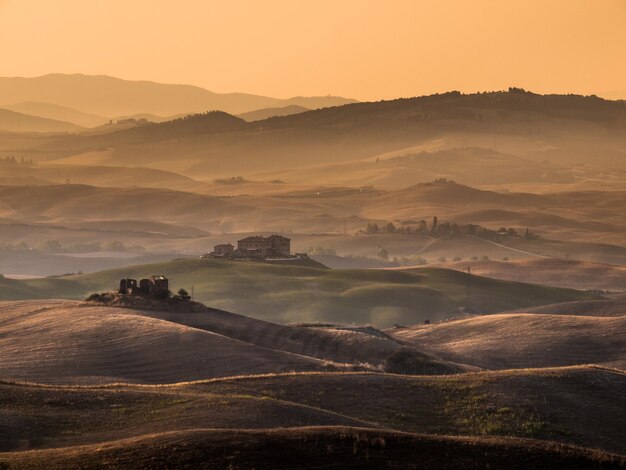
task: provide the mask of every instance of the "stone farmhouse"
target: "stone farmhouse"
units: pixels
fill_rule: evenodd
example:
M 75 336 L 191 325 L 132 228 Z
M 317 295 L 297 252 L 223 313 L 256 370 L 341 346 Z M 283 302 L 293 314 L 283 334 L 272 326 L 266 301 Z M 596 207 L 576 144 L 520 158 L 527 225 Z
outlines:
M 258 236 L 251 236 L 237 241 L 237 249 L 231 243 L 215 245 L 213 251 L 202 257 L 223 258 L 283 258 L 292 257 L 291 252 L 290 239 L 279 235 L 274 234 L 268 237 Z
M 237 248 L 238 252 L 253 256 L 268 257 L 287 257 L 291 256 L 290 239 L 279 235 L 272 235 L 268 237 L 253 236 L 242 239 L 237 242 Z

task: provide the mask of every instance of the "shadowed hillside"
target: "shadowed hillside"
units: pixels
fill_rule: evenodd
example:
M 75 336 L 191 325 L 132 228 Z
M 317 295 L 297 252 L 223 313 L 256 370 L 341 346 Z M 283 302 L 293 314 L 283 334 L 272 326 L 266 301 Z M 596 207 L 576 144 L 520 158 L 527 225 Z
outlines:
M 624 462 L 621 457 L 605 453 L 563 446 L 509 439 L 471 439 L 422 436 L 386 431 L 375 431 L 359 428 L 335 427 L 313 428 L 266 431 L 217 431 L 201 429 L 177 433 L 153 434 L 138 438 L 112 442 L 105 445 L 79 447 L 67 449 L 5 454 L 0 454 L 13 468 L 44 468 L 51 469 L 73 467 L 94 468 L 111 465 L 121 469 L 153 468 L 155 461 L 176 467 L 194 467 L 199 465 L 218 468 L 227 466 L 233 469 L 290 469 L 302 465 L 303 460 L 310 469 L 327 466 L 329 460 L 343 468 L 379 468 L 436 469 L 445 467 L 451 469 L 480 469 L 494 465 L 513 469 L 544 468 L 548 466 L 555 469 L 620 468 Z
M 495 138 L 499 143 L 497 151 L 539 161 L 550 160 L 554 165 L 587 163 L 591 157 L 596 165 L 623 167 L 626 107 L 625 103 L 572 95 L 540 95 L 512 90 L 513 91 L 464 95 L 456 92 L 414 98 L 372 103 L 355 103 L 258 121 L 235 129 L 229 134 L 220 129 L 196 134 L 179 130 L 190 137 L 182 141 L 167 140 L 167 124 L 163 123 L 160 147 L 154 147 L 150 141 L 128 140 L 128 135 L 115 133 L 96 139 L 89 137 L 56 140 L 35 149 L 39 158 L 62 158 L 94 150 L 99 147 L 115 147 L 108 163 L 118 164 L 131 159 L 144 165 L 147 161 L 159 162 L 163 169 L 171 169 L 170 155 L 187 162 L 185 173 L 218 176 L 245 169 L 245 175 L 264 172 L 317 166 L 324 163 L 337 163 L 383 156 L 401 156 L 416 151 L 471 147 L 493 148 Z M 196 110 L 224 109 L 218 106 Z
M 301 429 L 302 426 L 343 426 L 333 431 L 339 438 L 368 445 L 363 437 L 353 440 L 356 431 L 345 427 L 361 427 L 360 435 L 385 435 L 385 446 L 379 439 L 370 452 L 390 452 L 388 457 L 397 456 L 395 447 L 386 441 L 394 435 L 408 435 L 400 432 L 420 433 L 412 443 L 413 452 L 420 448 L 417 443 L 421 440 L 428 442 L 428 457 L 438 462 L 437 445 L 456 442 L 471 447 L 489 444 L 488 460 L 493 464 L 495 446 L 506 446 L 505 455 L 510 469 L 514 453 L 519 452 L 526 469 L 532 453 L 543 448 L 543 466 L 550 454 L 548 449 L 558 449 L 562 458 L 585 455 L 606 462 L 621 463 L 621 458 L 604 452 L 623 453 L 625 443 L 619 427 L 624 411 L 624 375 L 611 370 L 583 367 L 555 369 L 494 372 L 443 377 L 402 376 L 383 374 L 343 373 L 269 374 L 160 386 L 136 386 L 130 385 L 70 387 L 0 384 L 0 396 L 7 405 L 0 404 L 0 413 L 11 432 L 0 437 L 0 450 L 0 460 L 15 464 L 41 465 L 41 459 L 66 465 L 76 459 L 93 466 L 105 452 L 113 452 L 109 458 L 120 458 L 125 452 L 135 465 L 141 456 L 153 458 L 157 450 L 144 444 L 154 439 L 166 448 L 174 435 L 184 436 L 174 448 L 189 448 L 193 436 L 217 438 L 204 444 L 202 454 L 191 453 L 189 458 L 206 459 L 208 453 L 230 453 L 223 440 L 231 441 L 235 430 L 254 430 L 266 442 L 273 434 L 281 435 L 282 446 L 309 433 L 314 442 L 320 441 L 319 429 Z M 448 449 L 446 463 L 466 468 L 469 461 Z M 592 451 L 564 446 L 574 444 L 605 451 Z M 169 452 L 170 459 L 181 459 L 181 454 Z M 238 447 L 238 455 L 252 455 Z M 474 437 L 453 438 L 441 436 L 461 435 Z M 208 420 L 213 424 L 210 430 L 203 427 Z M 571 460 L 567 460 L 571 468 L 578 468 Z M 601 417 L 609 415 L 613 418 L 607 422 Z M 145 442 L 135 450 L 135 442 Z M 73 447 L 86 444 L 93 447 Z M 241 446 L 241 437 L 235 441 Z
M 309 111 L 310 109 L 306 108 L 302 106 L 294 105 L 284 107 L 276 108 L 268 108 L 256 110 L 241 114 L 238 116 L 248 122 L 258 121 L 270 118 L 270 117 L 283 116 Z

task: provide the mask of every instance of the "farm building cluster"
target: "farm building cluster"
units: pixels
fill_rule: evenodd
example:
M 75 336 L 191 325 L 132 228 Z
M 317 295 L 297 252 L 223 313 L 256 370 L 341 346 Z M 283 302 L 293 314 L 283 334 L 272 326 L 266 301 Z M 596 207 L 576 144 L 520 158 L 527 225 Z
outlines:
M 136 296 L 140 295 L 147 296 L 158 296 L 158 294 L 165 294 L 169 293 L 169 281 L 164 275 L 156 275 L 145 279 L 141 279 L 139 282 L 135 279 L 129 278 L 121 279 L 120 282 L 119 293 L 125 295 L 131 295 Z
M 230 258 L 234 259 L 245 258 L 289 258 L 294 257 L 291 253 L 291 240 L 281 235 L 274 234 L 267 237 L 261 236 L 250 236 L 237 241 L 237 247 L 230 243 L 226 244 L 219 244 L 215 246 L 212 252 L 202 256 L 204 258 L 210 257 L 215 258 Z M 294 255 L 299 257 L 299 254 Z

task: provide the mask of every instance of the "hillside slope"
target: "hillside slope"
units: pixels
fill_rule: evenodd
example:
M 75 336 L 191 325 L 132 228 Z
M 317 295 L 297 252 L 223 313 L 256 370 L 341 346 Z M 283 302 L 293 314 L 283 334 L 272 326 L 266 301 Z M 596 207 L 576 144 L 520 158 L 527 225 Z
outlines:
M 472 273 L 482 276 L 521 282 L 531 282 L 562 287 L 581 289 L 604 289 L 622 291 L 626 291 L 626 267 L 564 259 L 548 258 L 533 258 L 535 259 L 515 260 L 505 262 L 492 260 L 482 261 L 469 261 L 442 263 L 437 266 L 466 272 L 468 266 L 471 267 Z
M 81 307 L 75 303 L 58 301 L 0 303 L 0 342 L 3 353 L 0 359 L 0 375 L 6 379 L 53 383 L 116 382 L 161 383 L 245 374 L 297 370 L 319 370 L 325 367 L 323 361 L 303 356 L 258 347 L 214 333 L 144 316 L 135 315 L 125 309 L 98 307 Z
M 147 81 L 130 81 L 107 76 L 94 76 L 78 74 L 51 74 L 32 78 L 14 77 L 0 77 L 0 103 L 12 103 L 28 101 L 43 102 L 79 109 L 89 113 L 106 116 L 115 116 L 148 113 L 160 115 L 173 115 L 183 113 L 201 112 L 218 109 L 233 113 L 241 113 L 267 107 L 274 107 L 283 103 L 288 104 L 307 103 L 303 106 L 318 107 L 335 105 L 353 101 L 338 97 L 327 97 L 295 98 L 285 100 L 241 93 L 214 93 L 199 87 L 187 85 L 164 84 Z
M 157 148 L 149 142 L 127 142 L 114 132 L 99 139 L 90 138 L 57 140 L 37 149 L 38 158 L 62 158 L 103 147 L 115 147 L 109 163 L 118 164 L 131 159 L 139 164 L 158 161 L 163 169 L 171 169 L 171 155 L 187 162 L 185 173 L 191 175 L 231 176 L 235 172 L 251 175 L 256 173 L 317 166 L 321 164 L 349 162 L 371 158 L 400 156 L 425 150 L 441 150 L 462 147 L 492 148 L 495 134 L 498 139 L 500 152 L 540 161 L 549 160 L 557 166 L 588 163 L 594 155 L 595 165 L 624 167 L 626 107 L 625 103 L 572 95 L 541 95 L 513 91 L 464 95 L 457 92 L 372 103 L 354 103 L 257 121 L 228 133 L 216 131 L 191 135 L 183 141 L 175 139 L 165 140 Z M 204 108 L 196 112 L 223 108 Z
M 119 279 L 130 277 L 138 279 L 156 273 L 164 273 L 170 280 L 170 288 L 175 292 L 181 287 L 189 289 L 194 285 L 195 299 L 210 306 L 278 323 L 310 322 L 372 324 L 377 327 L 389 327 L 395 323 L 414 324 L 429 319 L 433 321 L 456 317 L 468 307 L 477 312 L 492 313 L 530 306 L 577 300 L 591 300 L 599 297 L 580 291 L 501 281 L 476 276 L 471 278 L 471 297 L 467 296 L 467 275 L 452 270 L 424 269 L 407 272 L 380 270 L 329 270 L 314 262 L 307 265 L 295 263 L 277 264 L 269 262 L 244 262 L 209 259 L 190 259 L 154 264 L 134 266 L 90 274 L 63 277 L 20 281 L 31 288 L 39 289 L 41 297 L 61 296 L 74 299 L 83 298 L 95 291 L 109 291 L 119 285 Z
M 0 131 L 19 132 L 54 133 L 63 132 L 74 132 L 82 128 L 72 123 L 35 116 L 0 108 Z
M 626 316 L 626 299 L 622 297 L 617 299 L 605 300 L 578 301 L 555 304 L 551 304 L 527 308 L 523 309 L 523 312 L 516 313 L 527 313 L 548 314 L 550 315 L 557 314 L 595 316 Z
M 46 455 L 54 457 L 57 451 L 45 449 L 62 448 L 65 456 L 75 454 L 77 445 L 97 445 L 101 451 L 112 446 L 123 452 L 133 445 L 113 442 L 125 439 L 144 440 L 176 433 L 195 433 L 211 422 L 211 433 L 228 435 L 238 430 L 258 430 L 259 434 L 280 433 L 285 437 L 300 435 L 302 426 L 357 426 L 370 433 L 394 430 L 420 434 L 422 439 L 472 442 L 517 443 L 528 449 L 575 445 L 623 454 L 626 447 L 621 427 L 624 416 L 624 374 L 601 368 L 575 367 L 555 369 L 491 372 L 442 377 L 404 376 L 375 373 L 313 373 L 256 375 L 168 385 L 131 385 L 66 387 L 0 383 L 0 416 L 9 432 L 0 435 L 0 451 L 13 453 L 0 455 L 0 460 L 20 461 Z M 473 437 L 445 438 L 440 435 Z
M 270 117 L 283 116 L 309 111 L 309 109 L 302 106 L 294 105 L 282 107 L 276 108 L 268 108 L 256 110 L 241 114 L 238 116 L 248 122 L 258 121 L 270 118 Z
M 512 370 L 440 376 L 401 376 L 384 374 L 344 373 L 320 373 L 229 378 L 185 385 L 186 388 L 205 393 L 228 394 L 249 394 L 257 397 L 276 398 L 349 415 L 354 418 L 378 423 L 382 427 L 418 433 L 473 436 L 480 435 L 515 436 L 549 440 L 626 453 L 626 440 L 622 432 L 626 398 L 622 391 L 626 383 L 626 375 L 618 371 L 595 367 L 568 367 L 562 368 Z
M 49 119 L 68 122 L 81 127 L 95 127 L 104 124 L 109 121 L 109 118 L 79 111 L 79 110 L 56 104 L 41 102 L 34 102 L 30 101 L 4 105 L 0 105 L 0 108 Z
M 6 454 L 0 455 L 12 468 L 23 469 L 99 468 L 112 465 L 120 469 L 153 469 L 155 460 L 177 468 L 196 468 L 203 465 L 207 468 L 258 469 L 291 469 L 302 465 L 303 460 L 310 469 L 327 467 L 330 456 L 334 465 L 344 468 L 378 468 L 385 467 L 412 469 L 476 469 L 505 467 L 512 469 L 546 468 L 570 470 L 594 468 L 621 468 L 624 461 L 621 457 L 605 453 L 559 445 L 510 439 L 474 439 L 411 435 L 403 433 L 344 427 L 325 427 L 264 431 L 217 431 L 209 429 L 199 429 L 182 432 L 146 435 L 142 437 L 92 446 Z
M 520 314 L 502 314 L 473 317 L 429 325 L 418 325 L 386 331 L 393 337 L 409 342 L 451 361 L 461 360 L 468 364 L 491 369 L 559 366 L 581 364 L 599 364 L 626 369 L 626 316 L 604 317 L 574 315 Z

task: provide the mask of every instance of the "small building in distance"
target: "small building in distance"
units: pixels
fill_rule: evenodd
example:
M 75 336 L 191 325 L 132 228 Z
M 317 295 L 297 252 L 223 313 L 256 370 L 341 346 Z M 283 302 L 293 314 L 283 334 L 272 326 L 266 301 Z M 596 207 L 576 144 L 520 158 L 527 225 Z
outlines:
M 234 251 L 234 247 L 232 244 L 228 243 L 229 244 L 219 244 L 214 246 L 213 255 L 217 257 L 221 257 L 226 256 L 230 254 Z
M 256 236 L 247 237 L 238 241 L 238 245 L 237 249 L 239 253 L 246 254 L 250 256 L 269 257 L 291 257 L 290 246 L 290 239 L 279 235 L 272 235 L 268 237 Z

